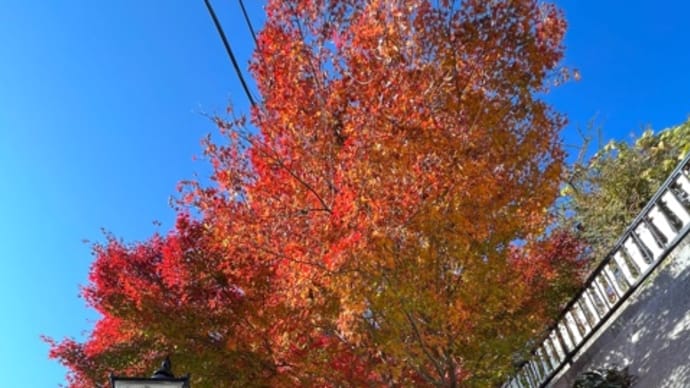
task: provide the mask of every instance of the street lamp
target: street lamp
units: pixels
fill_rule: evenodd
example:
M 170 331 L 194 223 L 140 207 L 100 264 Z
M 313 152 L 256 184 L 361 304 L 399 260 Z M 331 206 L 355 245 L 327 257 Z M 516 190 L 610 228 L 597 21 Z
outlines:
M 171 369 L 171 363 L 169 357 L 166 357 L 161 366 L 150 378 L 132 377 L 122 377 L 111 375 L 110 377 L 112 388 L 190 388 L 189 379 L 189 375 L 181 377 L 175 377 Z

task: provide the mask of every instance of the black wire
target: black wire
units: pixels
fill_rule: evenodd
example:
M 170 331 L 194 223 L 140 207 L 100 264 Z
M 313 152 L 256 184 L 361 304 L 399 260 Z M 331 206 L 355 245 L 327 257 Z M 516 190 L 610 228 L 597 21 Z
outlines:
M 255 45 L 257 45 L 257 40 L 255 32 L 253 27 L 246 10 L 243 0 L 239 0 L 239 3 L 243 14 L 247 25 L 250 31 L 254 41 Z
M 204 0 L 207 8 L 212 18 L 216 28 L 221 38 L 227 53 L 229 56 L 233 66 L 242 85 L 245 93 L 251 103 L 252 107 L 256 106 L 256 103 L 250 92 L 246 82 L 242 74 L 234 54 L 228 41 L 221 25 L 209 1 L 210 0 Z

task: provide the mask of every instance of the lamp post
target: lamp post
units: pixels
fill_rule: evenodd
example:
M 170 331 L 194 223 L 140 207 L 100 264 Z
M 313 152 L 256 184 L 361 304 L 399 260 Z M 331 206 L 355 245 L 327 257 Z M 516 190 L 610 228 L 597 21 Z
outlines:
M 190 388 L 189 375 L 186 375 L 182 377 L 175 377 L 171 369 L 171 362 L 168 356 L 166 357 L 161 366 L 150 378 L 132 377 L 123 377 L 111 375 L 110 377 L 112 388 Z

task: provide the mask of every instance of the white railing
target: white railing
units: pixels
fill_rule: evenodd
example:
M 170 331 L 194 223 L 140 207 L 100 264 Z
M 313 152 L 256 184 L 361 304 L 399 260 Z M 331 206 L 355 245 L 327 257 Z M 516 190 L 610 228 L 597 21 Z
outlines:
M 532 388 L 545 387 L 564 366 L 569 363 L 574 355 L 633 292 L 649 274 L 668 254 L 690 230 L 690 154 L 678 166 L 621 237 L 613 249 L 584 282 L 584 286 L 566 306 L 556 323 L 548 329 L 539 346 L 533 349 L 531 357 L 503 387 L 516 388 L 528 387 Z

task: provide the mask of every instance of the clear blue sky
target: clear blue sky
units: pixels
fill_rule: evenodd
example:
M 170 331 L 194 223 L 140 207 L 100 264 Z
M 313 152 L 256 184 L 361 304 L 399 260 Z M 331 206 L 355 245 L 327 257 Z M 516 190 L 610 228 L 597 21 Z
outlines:
M 47 346 L 40 341 L 39 335 L 82 337 L 96 317 L 77 296 L 80 284 L 86 284 L 91 257 L 90 246 L 81 240 L 102 241 L 101 227 L 129 241 L 144 239 L 156 230 L 167 231 L 174 215 L 167 203 L 178 181 L 207 170 L 203 162 L 192 162 L 192 156 L 200 153 L 199 138 L 215 129 L 201 113 L 223 112 L 229 100 L 240 110 L 246 109 L 246 100 L 201 0 L 147 1 L 76 1 L 3 0 L 0 7 L 0 377 L 3 386 L 52 387 L 63 382 L 64 370 L 55 362 L 47 359 Z M 649 124 L 658 129 L 684 122 L 690 112 L 690 53 L 688 47 L 690 32 L 685 22 L 690 9 L 686 1 L 559 0 L 569 20 L 566 64 L 581 69 L 582 80 L 557 89 L 548 99 L 569 116 L 571 124 L 564 134 L 569 143 L 577 142 L 574 127 L 584 127 L 594 116 L 603 127 L 605 138 L 625 138 Z M 214 5 L 242 64 L 248 61 L 252 45 L 236 1 L 215 1 Z M 262 24 L 261 2 L 246 0 L 255 24 Z

